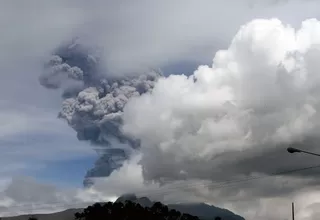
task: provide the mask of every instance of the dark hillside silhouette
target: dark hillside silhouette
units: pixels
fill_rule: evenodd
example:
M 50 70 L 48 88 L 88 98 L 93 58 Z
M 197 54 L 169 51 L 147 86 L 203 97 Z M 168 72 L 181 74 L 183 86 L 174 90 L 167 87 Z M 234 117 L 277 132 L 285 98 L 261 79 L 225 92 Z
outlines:
M 119 197 L 115 203 L 98 203 L 86 208 L 70 209 L 59 212 L 47 214 L 33 214 L 7 217 L 3 217 L 2 220 L 32 220 L 29 218 L 34 218 L 40 220 L 74 220 L 75 218 L 79 220 L 94 219 L 101 219 L 101 215 L 106 215 L 105 219 L 110 219 L 112 214 L 113 215 L 119 211 L 118 216 L 123 217 L 128 219 L 137 218 L 142 215 L 141 219 L 145 219 L 144 216 L 151 216 L 150 219 L 160 219 L 167 215 L 167 220 L 175 219 L 179 216 L 183 219 L 189 219 L 193 216 L 198 216 L 193 219 L 208 220 L 244 220 L 244 218 L 231 212 L 231 211 L 202 203 L 191 203 L 169 204 L 163 205 L 159 202 L 155 202 L 146 197 L 140 197 L 140 198 L 133 194 L 127 194 Z M 123 215 L 119 210 L 123 210 L 126 207 L 126 203 L 130 209 L 126 210 L 127 215 Z M 127 204 L 129 199 L 134 205 Z M 116 204 L 118 203 L 123 203 L 122 205 Z M 184 214 L 180 213 L 187 213 L 190 215 Z M 131 212 L 127 211 L 131 209 Z M 132 215 L 135 217 L 130 217 Z M 161 211 L 154 211 L 159 210 Z
M 131 201 L 127 201 L 123 203 L 121 202 L 116 202 L 114 203 L 110 202 L 103 204 L 97 203 L 84 209 L 81 213 L 79 212 L 75 213 L 75 220 L 97 220 L 102 219 L 106 220 L 110 219 L 115 220 L 151 220 L 149 219 L 158 220 L 199 220 L 199 218 L 195 216 L 188 214 L 182 213 L 173 209 L 169 209 L 168 206 L 164 205 L 159 202 L 154 203 L 152 207 L 143 207 L 139 204 Z
M 217 220 L 245 220 L 244 218 L 226 209 L 220 208 L 210 205 L 203 203 L 181 203 L 179 204 L 165 204 L 167 205 L 169 209 L 174 209 L 183 213 L 187 213 L 193 215 L 193 216 L 197 216 L 201 219 L 209 220 L 213 220 L 217 217 Z M 128 200 L 139 204 L 144 207 L 151 207 L 155 202 L 146 197 L 138 197 L 134 194 L 125 194 L 117 199 L 116 202 L 121 202 L 123 203 Z

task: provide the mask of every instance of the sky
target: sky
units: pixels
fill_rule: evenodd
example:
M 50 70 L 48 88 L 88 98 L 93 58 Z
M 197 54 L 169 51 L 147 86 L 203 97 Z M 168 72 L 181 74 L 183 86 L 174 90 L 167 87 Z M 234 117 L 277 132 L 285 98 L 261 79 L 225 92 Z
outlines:
M 267 176 L 277 172 L 320 164 L 316 158 L 299 155 L 288 155 L 285 150 L 289 144 L 320 152 L 316 145 L 319 137 L 319 86 L 318 67 L 320 27 L 319 1 L 289 0 L 285 1 L 257 0 L 152 1 L 141 0 L 133 1 L 77 1 L 5 0 L 0 2 L 0 132 L 0 215 L 11 215 L 34 212 L 50 212 L 71 207 L 81 207 L 94 201 L 112 200 L 124 193 L 133 192 L 166 202 L 204 202 L 229 209 L 249 219 L 289 219 L 291 201 L 296 201 L 297 217 L 304 220 L 315 220 L 319 207 L 318 185 L 320 181 L 318 170 L 276 176 L 226 187 L 219 187 L 213 184 L 255 176 Z M 57 117 L 64 100 L 61 90 L 46 89 L 39 82 L 44 64 L 59 45 L 76 37 L 80 37 L 83 44 L 100 48 L 102 53 L 101 65 L 108 69 L 108 73 L 121 77 L 134 75 L 150 68 L 161 69 L 164 75 L 154 86 L 152 93 L 126 100 L 122 116 L 125 124 L 121 128 L 124 134 L 141 140 L 141 149 L 124 162 L 123 166 L 109 176 L 95 180 L 93 188 L 83 188 L 83 178 L 99 157 L 89 141 L 78 141 L 76 130 Z M 86 100 L 90 103 L 100 104 L 89 95 Z

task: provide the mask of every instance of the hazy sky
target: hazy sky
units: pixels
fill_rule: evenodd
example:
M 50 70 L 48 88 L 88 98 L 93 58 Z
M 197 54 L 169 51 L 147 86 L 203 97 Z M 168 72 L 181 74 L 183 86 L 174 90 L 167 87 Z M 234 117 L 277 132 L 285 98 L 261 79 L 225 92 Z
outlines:
M 249 219 L 271 219 L 288 218 L 291 201 L 296 201 L 299 219 L 314 220 L 318 209 L 317 187 L 320 176 L 310 172 L 236 185 L 230 188 L 214 189 L 205 187 L 213 181 L 222 181 L 244 177 L 248 175 L 266 175 L 278 171 L 317 164 L 317 158 L 287 155 L 284 147 L 278 146 L 284 136 L 289 140 L 291 136 L 282 135 L 289 133 L 308 141 L 310 149 L 317 150 L 316 144 L 320 134 L 311 130 L 319 126 L 317 117 L 312 121 L 309 117 L 316 113 L 319 99 L 317 92 L 317 60 L 320 55 L 317 47 L 303 58 L 308 65 L 307 71 L 311 74 L 306 84 L 294 90 L 291 83 L 277 85 L 267 76 L 284 51 L 302 51 L 311 42 L 315 45 L 320 37 L 319 24 L 314 21 L 306 24 L 300 36 L 302 40 L 296 44 L 294 31 L 285 25 L 289 24 L 298 31 L 304 19 L 320 18 L 318 1 L 209 0 L 197 1 L 188 0 L 164 1 L 130 0 L 116 1 L 83 1 L 3 0 L 0 4 L 0 150 L 0 213 L 8 215 L 30 211 L 31 204 L 42 204 L 36 211 L 49 211 L 103 199 L 113 199 L 125 192 L 137 191 L 165 201 L 203 201 L 227 208 Z M 152 96 L 130 102 L 125 112 L 126 132 L 139 138 L 147 145 L 139 156 L 128 161 L 118 172 L 114 172 L 110 177 L 97 180 L 95 189 L 85 190 L 81 188 L 83 177 L 88 169 L 92 167 L 97 156 L 89 143 L 78 141 L 75 132 L 63 121 L 56 118 L 61 106 L 61 92 L 44 89 L 37 81 L 44 63 L 56 46 L 77 36 L 80 37 L 83 44 L 102 49 L 103 63 L 114 75 L 125 75 L 151 68 L 161 68 L 165 76 L 176 75 L 164 79 Z M 253 130 L 252 135 L 261 147 L 256 148 L 250 143 L 238 143 L 239 138 L 247 135 L 246 130 L 240 126 L 242 118 L 235 124 L 230 120 L 225 120 L 223 124 L 206 124 L 204 118 L 213 111 L 218 114 L 226 110 L 218 105 L 231 97 L 243 100 L 239 105 L 252 107 L 262 115 L 249 124 Z M 157 184 L 144 185 L 143 179 L 155 180 L 162 177 L 170 177 L 175 182 L 161 190 Z M 273 136 L 274 146 L 269 146 L 270 142 L 262 142 L 264 138 L 278 128 L 282 128 L 280 136 Z M 215 83 L 220 80 L 233 88 L 245 88 L 236 93 L 221 89 Z M 199 82 L 196 86 L 180 75 L 197 75 Z M 200 123 L 203 128 L 194 139 L 188 135 Z M 268 19 L 277 18 L 281 21 L 258 22 L 244 26 L 254 19 Z M 299 110 L 291 107 L 308 99 L 308 103 Z M 148 167 L 148 171 L 142 174 L 141 166 L 136 162 L 141 159 L 142 166 Z M 221 68 L 220 72 L 212 72 L 212 63 Z M 230 80 L 228 70 L 234 71 L 235 81 Z M 259 33 L 265 33 L 268 37 L 259 42 Z M 172 194 L 168 193 L 170 185 L 177 184 Z M 188 191 L 181 187 L 189 184 L 195 186 Z M 215 55 L 217 51 L 229 48 L 228 52 Z M 212 73 L 221 75 L 213 80 L 209 77 Z M 292 118 L 302 119 L 294 124 L 290 124 Z M 215 149 L 207 145 L 219 141 Z M 236 63 L 240 69 L 234 70 L 231 62 Z M 141 123 L 141 117 L 149 117 L 154 120 L 145 120 Z M 253 51 L 249 55 L 243 51 L 249 48 Z M 184 127 L 175 127 L 174 122 L 181 123 Z M 294 62 L 299 63 L 299 58 L 293 57 Z M 208 67 L 197 69 L 200 64 Z M 156 117 L 163 113 L 166 118 Z M 150 147 L 162 145 L 160 149 Z M 265 116 L 268 111 L 275 113 Z M 215 158 L 214 163 L 207 159 Z M 181 171 L 188 172 L 185 177 Z M 273 36 L 273 32 L 281 34 Z

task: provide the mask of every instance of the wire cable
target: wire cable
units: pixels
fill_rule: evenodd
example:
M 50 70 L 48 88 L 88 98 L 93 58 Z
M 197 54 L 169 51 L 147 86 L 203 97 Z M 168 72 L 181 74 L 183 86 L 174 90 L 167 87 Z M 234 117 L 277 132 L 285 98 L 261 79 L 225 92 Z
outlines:
M 219 182 L 204 183 L 186 184 L 181 183 L 174 187 L 164 188 L 166 189 L 149 190 L 137 192 L 136 195 L 140 194 L 144 194 L 145 196 L 156 195 L 165 195 L 173 192 L 178 190 L 191 188 L 196 186 L 213 187 L 215 189 L 219 189 L 227 187 L 231 187 L 242 183 L 269 178 L 281 175 L 287 174 L 309 170 L 313 169 L 320 168 L 320 165 L 311 166 L 295 169 L 277 172 L 275 172 L 265 176 L 258 176 L 246 178 L 235 180 L 231 180 Z M 34 203 L 28 204 L 12 205 L 7 208 L 27 208 L 25 209 L 19 209 L 19 211 L 31 211 L 35 209 L 34 206 L 43 206 L 40 208 L 48 208 L 46 206 L 53 206 L 57 209 L 61 207 L 61 209 L 70 207 L 71 208 L 75 206 L 86 205 L 94 203 L 92 202 L 79 202 L 71 204 L 65 204 L 62 202 L 56 202 L 52 203 Z M 101 200 L 96 202 L 102 202 Z

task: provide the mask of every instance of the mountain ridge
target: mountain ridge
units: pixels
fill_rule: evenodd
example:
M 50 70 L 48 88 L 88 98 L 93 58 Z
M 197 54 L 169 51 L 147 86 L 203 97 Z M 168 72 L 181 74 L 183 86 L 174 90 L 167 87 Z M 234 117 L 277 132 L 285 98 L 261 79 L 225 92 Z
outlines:
M 174 209 L 183 213 L 186 213 L 197 216 L 201 219 L 205 220 L 208 219 L 213 219 L 216 217 L 221 217 L 222 220 L 246 220 L 242 217 L 234 213 L 229 210 L 217 207 L 203 203 L 179 203 L 175 204 L 166 204 L 170 209 Z M 77 212 L 82 212 L 84 208 L 74 208 L 72 209 L 68 209 L 64 211 L 57 212 L 46 214 L 28 214 L 16 216 L 6 217 L 0 218 L 3 220 L 27 220 L 31 217 L 35 217 L 39 220 L 74 220 L 74 214 Z M 119 197 L 115 202 L 120 202 L 125 203 L 126 201 L 130 201 L 138 203 L 142 206 L 146 207 L 150 207 L 156 202 L 151 200 L 147 197 L 142 197 L 138 198 L 135 194 L 127 194 Z
M 166 205 L 171 209 L 175 209 L 181 212 L 186 213 L 200 217 L 202 219 L 211 219 L 216 217 L 220 217 L 224 220 L 245 220 L 242 216 L 238 215 L 227 209 L 220 208 L 212 205 L 209 205 L 205 203 L 179 203 L 177 204 L 164 204 Z M 151 207 L 155 202 L 146 197 L 142 197 L 138 198 L 136 195 L 132 194 L 127 194 L 122 196 L 121 196 L 114 202 L 121 202 L 123 203 L 128 200 L 133 202 L 138 203 L 142 206 L 147 207 Z

